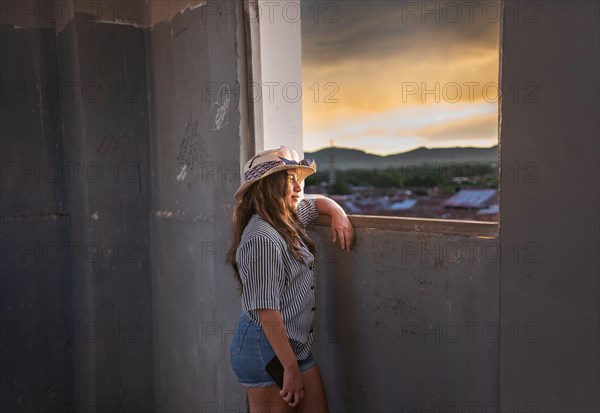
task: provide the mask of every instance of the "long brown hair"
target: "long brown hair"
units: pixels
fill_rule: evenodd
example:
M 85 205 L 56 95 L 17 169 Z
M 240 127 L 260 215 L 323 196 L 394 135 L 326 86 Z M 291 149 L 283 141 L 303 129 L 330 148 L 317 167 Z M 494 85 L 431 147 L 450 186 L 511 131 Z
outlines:
M 296 211 L 292 211 L 286 206 L 285 199 L 287 188 L 287 170 L 282 170 L 264 177 L 253 184 L 244 194 L 242 202 L 235 207 L 233 213 L 233 241 L 228 260 L 233 267 L 235 278 L 239 286 L 240 296 L 243 291 L 243 287 L 236 260 L 236 254 L 244 229 L 253 215 L 257 214 L 279 232 L 295 259 L 302 262 L 302 256 L 297 239 L 298 235 L 306 245 L 311 253 L 316 256 L 316 249 L 315 245 L 306 233 L 304 226 Z

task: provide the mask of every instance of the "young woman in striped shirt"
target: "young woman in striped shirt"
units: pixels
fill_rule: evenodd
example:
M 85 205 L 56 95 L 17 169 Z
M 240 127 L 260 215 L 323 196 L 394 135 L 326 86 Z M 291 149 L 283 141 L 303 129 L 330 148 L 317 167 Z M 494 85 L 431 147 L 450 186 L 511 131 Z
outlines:
M 328 412 L 326 394 L 320 373 L 310 350 L 313 339 L 313 329 L 315 320 L 316 248 L 304 229 L 312 226 L 320 213 L 330 215 L 332 219 L 332 242 L 339 240 L 342 249 L 349 252 L 354 236 L 354 230 L 343 209 L 331 199 L 323 197 L 309 199 L 301 198 L 302 184 L 305 178 L 316 171 L 316 163 L 304 160 L 300 161 L 295 151 L 282 146 L 278 149 L 262 151 L 245 164 L 242 183 L 234 196 L 238 204 L 234 211 L 233 257 L 231 261 L 242 298 L 242 310 L 230 351 L 232 369 L 247 391 L 250 412 L 284 411 L 315 412 Z M 283 367 L 283 388 L 279 388 L 264 368 L 275 355 Z

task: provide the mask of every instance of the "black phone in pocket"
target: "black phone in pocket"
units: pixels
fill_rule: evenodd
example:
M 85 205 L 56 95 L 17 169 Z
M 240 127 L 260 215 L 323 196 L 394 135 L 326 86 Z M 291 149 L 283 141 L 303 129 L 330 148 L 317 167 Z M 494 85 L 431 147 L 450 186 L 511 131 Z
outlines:
M 265 368 L 266 372 L 270 375 L 279 387 L 282 390 L 283 386 L 284 369 L 280 361 L 276 355 L 266 364 Z

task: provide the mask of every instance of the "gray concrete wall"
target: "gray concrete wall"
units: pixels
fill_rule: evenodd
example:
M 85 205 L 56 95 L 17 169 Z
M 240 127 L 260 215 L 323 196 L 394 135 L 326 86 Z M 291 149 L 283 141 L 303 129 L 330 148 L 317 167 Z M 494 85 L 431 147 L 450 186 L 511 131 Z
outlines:
M 243 394 L 233 385 L 225 340 L 208 341 L 212 327 L 237 318 L 239 299 L 235 296 L 233 276 L 225 268 L 226 243 L 230 234 L 232 195 L 239 182 L 239 152 L 247 123 L 242 102 L 221 90 L 213 94 L 213 86 L 232 85 L 245 76 L 243 20 L 238 15 L 222 20 L 215 4 L 183 10 L 200 2 L 181 2 L 179 12 L 166 3 L 144 11 L 156 25 L 149 27 L 115 18 L 96 22 L 93 16 L 76 14 L 62 23 L 45 21 L 42 15 L 28 14 L 29 21 L 21 21 L 21 14 L 2 15 L 2 130 L 1 149 L 2 173 L 1 224 L 2 270 L 0 300 L 2 331 L 0 411 L 168 411 L 199 411 L 232 399 L 243 405 Z M 117 2 L 118 11 L 128 5 Z
M 532 22 L 516 19 L 513 13 L 506 13 L 503 25 L 501 80 L 503 89 L 510 94 L 518 84 L 523 93 L 520 99 L 506 98 L 502 100 L 501 141 L 501 204 L 500 232 L 503 249 L 501 268 L 501 317 L 503 330 L 512 332 L 503 336 L 500 364 L 500 392 L 503 405 L 535 405 L 540 412 L 592 412 L 600 410 L 599 335 L 598 181 L 599 171 L 598 21 L 599 3 L 586 1 L 544 1 L 532 3 L 538 8 Z M 519 332 L 518 340 L 512 336 L 513 329 Z
M 148 35 L 150 56 L 152 122 L 151 155 L 152 162 L 151 237 L 155 366 L 156 412 L 180 412 L 219 411 L 225 405 L 241 409 L 246 397 L 230 368 L 227 329 L 231 330 L 241 311 L 231 268 L 226 265 L 227 247 L 230 241 L 233 194 L 239 185 L 240 153 L 244 107 L 243 101 L 228 93 L 229 88 L 234 91 L 244 60 L 244 41 L 238 39 L 240 18 L 209 14 L 202 6 L 175 16 L 171 21 L 155 25 Z
M 318 263 L 317 335 L 314 352 L 323 374 L 331 410 L 339 412 L 411 412 L 434 411 L 483 411 L 497 407 L 499 321 L 499 262 L 497 240 L 474 236 L 437 235 L 376 229 L 361 229 L 357 231 L 355 248 L 348 254 L 331 244 L 330 228 L 320 226 L 311 234 L 318 242 Z
M 74 276 L 69 261 L 59 256 L 53 246 L 70 240 L 71 215 L 66 203 L 65 185 L 61 179 L 52 179 L 62 159 L 61 107 L 50 99 L 40 99 L 35 92 L 34 83 L 58 82 L 59 69 L 55 63 L 56 46 L 52 29 L 30 30 L 19 30 L 3 25 L 0 28 L 0 76 L 3 86 L 0 109 L 0 151 L 1 171 L 0 208 L 2 218 L 0 222 L 0 312 L 1 332 L 0 341 L 0 410 L 18 409 L 24 400 L 32 410 L 36 403 L 42 405 L 55 398 L 62 400 L 71 397 L 74 383 L 72 374 L 74 348 L 82 342 L 81 329 L 77 331 L 77 343 L 65 333 L 63 321 L 72 319 L 73 308 L 71 288 Z M 15 63 L 7 66 L 7 60 Z M 45 370 L 45 375 L 36 374 Z
M 152 409 L 152 339 L 148 212 L 149 186 L 148 113 L 144 41 L 144 31 L 131 26 L 93 23 L 77 16 L 59 33 L 57 63 L 62 69 L 60 81 L 81 84 L 83 94 L 61 101 L 63 140 L 63 161 L 81 165 L 88 173 L 83 181 L 66 184 L 66 205 L 70 213 L 70 240 L 93 248 L 98 245 L 103 259 L 88 257 L 73 260 L 72 271 L 73 316 L 76 321 L 98 323 L 102 331 L 102 339 L 95 343 L 83 343 L 74 350 L 74 398 L 91 402 L 105 409 L 115 406 L 122 410 Z M 98 178 L 94 177 L 94 168 L 99 171 Z
M 150 409 L 153 403 L 151 305 L 148 247 L 148 129 L 144 32 L 131 26 L 92 23 L 77 16 L 58 34 L 51 29 L 2 27 L 2 76 L 4 91 L 2 107 L 2 290 L 2 408 L 17 408 L 24 411 L 95 407 L 102 410 Z

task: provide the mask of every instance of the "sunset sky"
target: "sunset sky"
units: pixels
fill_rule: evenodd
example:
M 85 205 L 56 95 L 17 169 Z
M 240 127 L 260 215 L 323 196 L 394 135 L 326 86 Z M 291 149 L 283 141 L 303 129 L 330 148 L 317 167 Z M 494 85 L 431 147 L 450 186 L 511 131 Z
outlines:
M 422 146 L 435 147 L 468 146 L 489 147 L 498 143 L 497 118 L 497 93 L 499 54 L 499 10 L 497 1 L 480 2 L 406 1 L 395 0 L 325 1 L 302 0 L 302 46 L 304 151 L 313 151 L 329 146 L 332 139 L 335 146 L 358 148 L 370 153 L 385 154 L 402 152 Z

